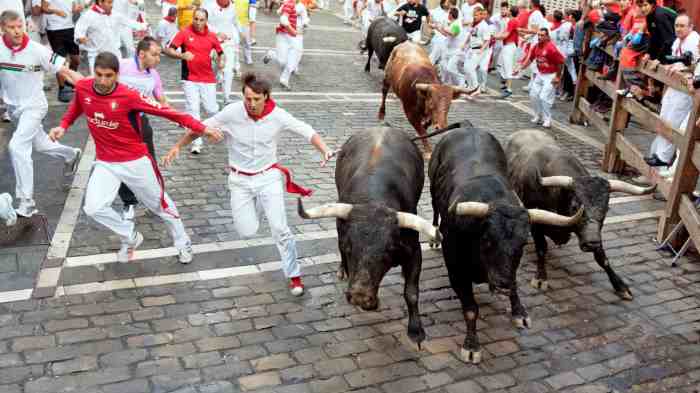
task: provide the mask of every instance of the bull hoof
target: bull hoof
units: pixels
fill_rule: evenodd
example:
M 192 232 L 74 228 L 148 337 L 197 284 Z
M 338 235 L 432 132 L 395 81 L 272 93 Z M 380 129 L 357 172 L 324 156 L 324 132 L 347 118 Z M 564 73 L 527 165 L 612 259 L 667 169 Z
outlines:
M 535 278 L 533 278 L 530 283 L 530 284 L 533 288 L 545 291 L 548 289 L 548 281 L 546 280 L 542 280 Z
M 413 330 L 409 328 L 407 332 L 407 337 L 409 338 L 408 342 L 411 347 L 418 352 L 421 351 L 421 345 L 425 338 L 426 337 L 425 332 L 422 327 L 411 331 Z
M 429 240 L 429 247 L 432 249 L 439 249 L 441 245 L 437 240 L 433 239 Z
M 339 282 L 340 281 L 345 281 L 346 279 L 346 275 L 344 269 L 341 268 L 337 270 L 336 277 Z
M 616 291 L 616 293 L 621 299 L 629 301 L 633 300 L 633 296 L 630 290 L 629 289 L 626 289 L 622 290 Z
M 481 351 L 477 350 L 471 350 L 463 348 L 461 350 L 461 356 L 462 360 L 464 363 L 468 363 L 477 364 L 481 362 Z
M 515 315 L 512 319 L 513 324 L 516 328 L 521 329 L 529 328 L 533 325 L 532 324 L 530 317 L 516 316 Z

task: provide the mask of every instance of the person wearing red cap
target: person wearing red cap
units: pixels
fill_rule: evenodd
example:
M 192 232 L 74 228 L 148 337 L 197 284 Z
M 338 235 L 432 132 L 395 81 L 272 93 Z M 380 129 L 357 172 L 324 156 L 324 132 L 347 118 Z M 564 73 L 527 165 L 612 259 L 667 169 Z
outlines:
M 280 255 L 283 272 L 290 281 L 290 292 L 295 296 L 301 296 L 304 290 L 297 255 L 296 242 L 288 226 L 285 210 L 284 191 L 307 196 L 313 192 L 292 182 L 290 171 L 277 162 L 277 145 L 281 132 L 290 131 L 308 140 L 323 156 L 322 167 L 335 154 L 328 148 L 318 133 L 309 125 L 295 118 L 285 110 L 277 106 L 271 97 L 270 83 L 252 74 L 247 74 L 242 77 L 244 101 L 229 105 L 216 115 L 204 121 L 204 125 L 222 129 L 228 149 L 228 168 L 230 172 L 228 180 L 231 196 L 231 209 L 234 227 L 241 237 L 250 237 L 257 233 L 259 225 L 259 207 L 264 212 Z M 181 150 L 197 137 L 191 133 L 181 138 L 162 160 L 164 165 L 170 165 Z

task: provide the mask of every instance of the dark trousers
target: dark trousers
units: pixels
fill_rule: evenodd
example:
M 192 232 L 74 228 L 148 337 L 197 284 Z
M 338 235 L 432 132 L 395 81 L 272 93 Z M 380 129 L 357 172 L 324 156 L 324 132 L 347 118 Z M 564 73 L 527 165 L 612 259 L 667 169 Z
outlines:
M 147 117 L 143 114 L 141 118 L 142 122 L 141 130 L 142 134 L 142 138 L 144 142 L 147 146 L 148 152 L 155 161 L 155 152 L 153 140 L 153 130 L 151 127 Z M 123 182 L 118 190 L 118 194 L 124 205 L 125 206 L 135 205 L 139 202 L 136 197 L 130 189 Z

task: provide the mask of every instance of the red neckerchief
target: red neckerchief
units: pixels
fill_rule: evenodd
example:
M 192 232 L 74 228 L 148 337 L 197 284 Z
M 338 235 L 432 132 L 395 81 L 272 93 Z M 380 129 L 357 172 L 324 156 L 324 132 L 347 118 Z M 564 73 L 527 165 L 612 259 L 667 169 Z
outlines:
M 557 30 L 561 25 L 562 23 L 563 22 L 554 20 L 553 22 L 552 20 L 552 31 Z
M 22 39 L 22 41 L 20 45 L 19 46 L 15 46 L 8 37 L 7 35 L 3 35 L 3 41 L 6 47 L 11 50 L 11 54 L 14 56 L 17 53 L 21 51 L 25 48 L 26 48 L 30 40 L 29 41 L 29 36 L 25 34 Z
M 91 8 L 94 12 L 105 15 L 109 15 L 111 14 L 111 10 L 110 12 L 107 12 L 96 4 L 91 7 Z
M 223 9 L 228 7 L 230 3 L 230 0 L 216 0 L 218 6 Z
M 172 16 L 165 16 L 164 19 L 165 20 L 171 23 L 174 23 L 176 20 L 176 16 L 170 17 Z
M 209 31 L 208 32 L 208 27 L 209 26 L 205 25 L 202 31 L 196 31 L 193 25 L 191 25 L 187 27 L 192 33 L 197 35 L 204 36 L 208 35 Z
M 275 102 L 270 98 L 268 98 L 265 103 L 265 105 L 261 114 L 260 115 L 256 115 L 250 112 L 247 107 L 244 106 L 248 115 L 252 120 L 257 121 L 261 119 L 269 114 L 273 111 L 276 106 Z

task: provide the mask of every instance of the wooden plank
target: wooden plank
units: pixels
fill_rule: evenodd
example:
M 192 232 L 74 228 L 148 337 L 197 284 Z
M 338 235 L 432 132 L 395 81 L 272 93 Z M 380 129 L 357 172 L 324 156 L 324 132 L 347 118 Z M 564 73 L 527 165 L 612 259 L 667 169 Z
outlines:
M 696 142 L 695 143 L 695 147 L 694 147 L 691 159 L 696 168 L 700 168 L 700 143 Z
M 686 229 L 690 235 L 696 248 L 700 248 L 700 214 L 698 214 L 697 210 L 687 194 L 683 194 L 681 197 L 681 202 L 679 208 L 679 215 L 683 222 Z
M 640 64 L 637 68 L 638 71 L 651 78 L 661 82 L 668 87 L 689 94 L 687 83 L 687 77 L 691 76 L 693 73 L 681 74 L 677 73 L 667 74 L 660 65 L 655 69 L 647 67 L 646 64 Z
M 621 158 L 630 166 L 639 171 L 643 176 L 647 177 L 652 184 L 656 184 L 659 191 L 667 198 L 669 194 L 672 183 L 665 179 L 659 176 L 658 171 L 649 167 L 643 159 L 643 154 L 629 141 L 622 135 L 618 133 L 616 146 L 620 153 Z
M 616 94 L 614 85 L 611 81 L 598 79 L 600 78 L 597 78 L 603 74 L 598 74 L 590 70 L 586 70 L 586 78 L 589 80 L 597 87 L 607 95 L 612 98 L 614 98 Z
M 624 109 L 630 113 L 636 122 L 640 124 L 644 130 L 656 130 L 656 133 L 672 141 L 677 146 L 684 140 L 684 132 L 674 129 L 660 118 L 660 116 L 652 112 L 634 99 L 622 98 L 623 102 L 622 103 Z
M 591 109 L 590 104 L 585 98 L 581 97 L 579 103 L 579 109 L 582 113 L 585 118 L 593 125 L 607 138 L 609 134 L 608 131 L 609 127 L 608 123 L 604 120 L 603 116 Z

